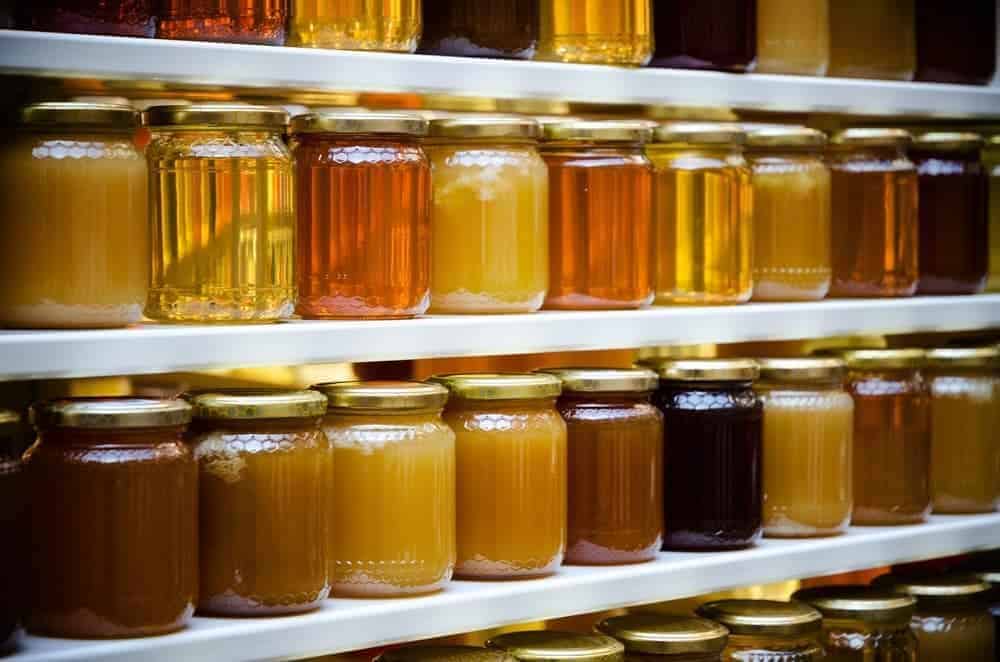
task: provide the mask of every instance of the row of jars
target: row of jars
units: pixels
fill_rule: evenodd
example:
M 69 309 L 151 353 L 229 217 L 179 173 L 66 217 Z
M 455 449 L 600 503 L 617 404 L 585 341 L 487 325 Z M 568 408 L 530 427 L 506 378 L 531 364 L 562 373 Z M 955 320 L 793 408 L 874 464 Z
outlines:
M 321 48 L 413 52 L 455 56 L 528 59 L 622 65 L 775 73 L 984 84 L 993 79 L 996 65 L 996 5 L 988 0 L 965 3 L 959 11 L 940 0 L 498 0 L 485 3 L 474 0 L 402 0 L 388 4 L 353 0 L 258 0 L 237 5 L 209 0 L 116 0 L 98 3 L 75 0 L 47 0 L 24 4 L 16 25 L 29 29 L 70 32 L 283 45 L 292 45 Z
M 39 439 L 2 477 L 8 530 L 16 530 L 18 490 L 27 495 L 30 562 L 26 623 L 30 631 L 57 636 L 108 637 L 158 634 L 182 627 L 194 610 L 230 617 L 308 612 L 326 597 L 395 597 L 439 591 L 455 576 L 471 579 L 514 579 L 549 575 L 562 564 L 607 565 L 651 561 L 659 550 L 740 550 L 762 536 L 805 537 L 841 534 L 849 524 L 921 523 L 929 513 L 992 512 L 1000 500 L 1000 450 L 991 437 L 1000 417 L 1000 350 L 940 349 L 925 355 L 915 350 L 860 350 L 847 354 L 847 389 L 843 383 L 843 362 L 829 358 L 750 360 L 669 360 L 647 369 L 556 369 L 528 374 L 468 374 L 434 377 L 428 382 L 347 382 L 320 384 L 307 391 L 196 392 L 179 399 L 73 399 L 44 402 L 32 408 Z M 22 565 L 13 560 L 0 566 L 16 573 Z
M 728 124 L 566 120 L 547 123 L 516 116 L 451 116 L 431 119 L 400 112 L 330 111 L 298 115 L 291 121 L 292 151 L 285 147 L 286 113 L 273 107 L 230 105 L 157 106 L 145 112 L 152 137 L 144 158 L 133 140 L 139 116 L 130 108 L 69 102 L 36 104 L 21 110 L 21 126 L 0 148 L 1 214 L 7 220 L 0 248 L 0 324 L 18 327 L 114 327 L 148 318 L 169 322 L 270 321 L 291 318 L 404 318 L 425 313 L 506 313 L 553 309 L 623 309 L 658 304 L 712 304 L 839 297 L 977 293 L 987 284 L 989 235 L 1000 247 L 1000 230 L 988 232 L 986 175 L 979 159 L 983 140 L 973 133 L 926 133 L 915 139 L 900 129 L 847 129 L 832 137 L 804 127 L 773 126 L 746 133 Z

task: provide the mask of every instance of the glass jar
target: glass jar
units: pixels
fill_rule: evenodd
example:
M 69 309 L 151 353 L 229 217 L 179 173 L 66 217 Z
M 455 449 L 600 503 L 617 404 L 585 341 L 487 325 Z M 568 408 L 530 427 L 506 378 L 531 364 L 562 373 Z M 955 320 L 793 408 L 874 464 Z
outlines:
M 435 0 L 424 12 L 424 27 L 419 49 L 423 53 L 439 55 L 512 59 L 530 59 L 534 56 L 538 39 L 539 0 L 492 0 L 486 3 L 479 0 Z
M 1000 292 L 1000 134 L 990 137 L 982 154 L 984 166 L 988 175 L 989 227 L 988 233 L 989 237 L 989 275 L 986 290 L 993 292 Z
M 826 296 L 831 283 L 831 226 L 830 171 L 822 158 L 826 137 L 822 132 L 802 127 L 774 127 L 754 131 L 748 135 L 748 156 L 752 173 L 753 199 L 753 299 L 766 301 L 819 300 Z
M 730 631 L 729 640 L 722 657 L 723 662 L 819 662 L 824 656 L 817 643 L 820 632 L 822 616 L 818 611 L 801 602 L 786 602 L 767 600 L 730 599 L 706 603 L 695 610 L 698 615 L 722 624 Z
M 298 116 L 292 121 L 293 149 L 297 178 L 297 247 L 298 313 L 308 319 L 358 318 L 408 318 L 425 313 L 429 304 L 431 237 L 431 186 L 429 161 L 418 140 L 427 131 L 427 121 L 413 114 L 393 112 L 329 111 Z
M 552 375 L 484 374 L 453 374 L 430 378 L 448 388 L 451 395 L 443 418 L 456 434 L 457 498 L 457 577 L 483 579 L 510 579 L 543 576 L 553 573 L 562 562 L 567 540 L 567 428 L 554 406 L 560 391 L 560 381 Z
M 333 595 L 347 597 L 387 597 L 429 593 L 442 589 L 452 578 L 456 557 L 456 504 L 455 435 L 440 417 L 448 393 L 440 386 L 411 382 L 371 381 L 320 384 L 312 387 L 328 395 L 329 407 L 323 426 L 334 454 L 332 489 L 327 490 L 332 501 L 329 540 Z
M 547 630 L 529 630 L 501 634 L 488 640 L 486 647 L 503 650 L 522 662 L 553 662 L 557 660 L 572 660 L 576 662 L 624 662 L 624 646 L 613 638 L 598 634 L 585 634 Z
M 661 384 L 653 400 L 664 414 L 664 518 L 665 524 L 664 549 L 687 550 L 722 550 L 747 548 L 762 535 L 762 404 L 752 389 L 752 383 L 758 376 L 758 368 L 753 361 L 739 359 L 695 360 L 667 360 L 655 364 Z
M 157 8 L 158 15 L 157 38 L 273 45 L 284 45 L 286 36 L 285 27 L 288 16 L 289 0 L 243 0 L 235 1 L 205 0 L 159 0 Z
M 295 295 L 293 250 L 295 225 L 292 159 L 282 139 L 288 115 L 280 108 L 243 105 L 207 104 L 182 106 L 153 106 L 144 113 L 153 137 L 147 151 L 151 182 L 152 282 L 145 310 L 146 317 L 165 322 L 267 322 L 289 318 L 294 310 Z
M 754 70 L 757 54 L 757 0 L 654 0 L 655 52 L 650 65 L 661 67 L 747 72 Z
M 982 139 L 978 134 L 938 132 L 917 136 L 910 153 L 919 171 L 919 274 L 918 293 L 930 295 L 973 294 L 983 291 L 988 275 L 988 252 L 987 177 L 980 162 Z
M 433 120 L 430 124 L 430 138 L 425 146 L 431 165 L 433 191 L 431 277 L 431 311 L 437 313 L 504 313 L 533 312 L 541 308 L 549 282 L 548 177 L 546 167 L 537 150 L 538 124 L 530 118 L 468 116 Z
M 831 171 L 833 280 L 829 294 L 835 297 L 881 297 L 910 296 L 915 293 L 918 279 L 918 182 L 916 166 L 906 156 L 905 149 L 910 143 L 910 134 L 898 129 L 847 129 L 834 135 L 828 161 Z
M 154 0 L 105 0 L 101 2 L 90 0 L 32 0 L 32 2 L 17 2 L 15 9 L 16 28 L 54 32 L 141 37 L 153 37 L 155 27 Z
M 751 296 L 752 212 L 751 172 L 743 157 L 744 132 L 731 125 L 700 123 L 668 123 L 658 127 L 647 152 L 654 166 L 653 207 L 654 229 L 655 295 L 657 304 L 717 304 L 746 302 Z
M 844 362 L 831 358 L 759 359 L 760 378 L 755 388 L 763 403 L 764 490 L 763 505 L 764 535 L 771 537 L 806 537 L 836 535 L 846 532 L 851 518 L 852 503 L 853 399 L 843 388 Z
M 822 76 L 826 74 L 830 59 L 829 0 L 757 0 L 757 62 L 756 71 L 762 73 Z
M 982 513 L 994 511 L 1000 504 L 1000 449 L 995 436 L 1000 427 L 1000 351 L 996 348 L 942 348 L 928 352 L 927 374 L 931 398 L 931 489 L 934 513 Z
M 921 372 L 925 359 L 925 351 L 910 349 L 856 350 L 844 352 L 843 357 L 848 366 L 847 387 L 854 401 L 853 512 L 852 523 L 856 525 L 893 525 L 925 522 L 931 507 L 930 480 L 930 392 Z
M 914 0 L 836 0 L 829 4 L 830 60 L 827 75 L 835 77 L 865 78 L 908 81 L 913 79 L 916 66 L 916 49 Z
M 28 502 L 25 495 L 26 486 L 24 482 L 18 442 L 20 417 L 15 411 L 0 409 L 0 531 L 4 531 L 5 541 L 0 547 L 0 600 L 0 656 L 6 653 L 10 647 L 24 608 L 25 601 L 23 579 L 28 557 L 26 519 Z
M 41 103 L 21 109 L 18 129 L 7 132 L 0 148 L 0 180 L 5 195 L 0 196 L 0 215 L 4 220 L 4 241 L 0 242 L 0 326 L 29 328 L 109 328 L 126 326 L 140 320 L 148 282 L 147 168 L 132 141 L 140 118 L 131 107 L 84 103 Z
M 421 36 L 421 0 L 391 0 L 387 2 L 373 2 L 369 0 L 291 0 L 291 9 L 289 45 L 319 48 L 351 50 L 386 51 L 413 53 Z
M 318 392 L 258 389 L 196 392 L 185 396 L 192 405 L 194 419 L 188 439 L 199 468 L 199 520 L 200 568 L 199 613 L 228 616 L 260 616 L 300 613 L 318 608 L 329 592 L 325 538 L 327 523 L 324 495 L 332 473 L 332 457 L 319 423 L 326 408 L 326 398 Z
M 825 662 L 917 662 L 917 641 L 910 629 L 910 622 L 916 603 L 914 598 L 865 586 L 841 585 L 802 589 L 793 594 L 792 599 L 809 604 L 823 614 L 822 636 L 820 640 L 826 654 Z
M 625 646 L 625 658 L 627 662 L 719 662 L 728 640 L 728 630 L 722 625 L 705 619 L 648 612 L 635 612 L 625 615 L 608 618 L 597 624 L 595 629 L 620 641 Z
M 516 658 L 501 650 L 483 648 L 478 646 L 458 645 L 440 645 L 418 644 L 404 646 L 384 651 L 376 657 L 374 662 L 515 662 Z
M 916 80 L 976 85 L 986 85 L 992 80 L 995 72 L 997 55 L 997 5 L 991 0 L 963 3 L 959 12 L 945 0 L 917 0 L 915 7 Z
M 663 518 L 663 430 L 662 415 L 650 402 L 650 396 L 657 386 L 657 374 L 645 369 L 599 369 L 566 368 L 544 370 L 562 381 L 562 394 L 556 406 L 567 427 L 568 453 L 568 540 L 564 562 L 573 564 L 608 565 L 654 560 L 662 544 Z
M 642 66 L 649 61 L 653 51 L 652 13 L 651 0 L 623 0 L 611 3 L 601 0 L 540 0 L 539 17 L 539 39 L 535 59 L 554 61 L 631 66 Z
M 24 475 L 29 503 L 31 557 L 28 572 L 28 610 L 24 621 L 28 630 L 38 635 L 75 638 L 135 637 L 162 634 L 184 628 L 193 614 L 198 588 L 198 467 L 182 436 L 192 411 L 184 401 L 140 398 L 72 398 L 37 404 L 31 409 L 39 440 L 24 454 Z
M 648 305 L 652 300 L 651 252 L 652 248 L 651 207 L 652 166 L 641 150 L 650 133 L 646 123 L 631 121 L 577 121 L 550 123 L 544 127 L 545 140 L 541 147 L 541 154 L 549 170 L 549 242 L 550 256 L 549 291 L 544 304 L 546 309 L 633 309 Z

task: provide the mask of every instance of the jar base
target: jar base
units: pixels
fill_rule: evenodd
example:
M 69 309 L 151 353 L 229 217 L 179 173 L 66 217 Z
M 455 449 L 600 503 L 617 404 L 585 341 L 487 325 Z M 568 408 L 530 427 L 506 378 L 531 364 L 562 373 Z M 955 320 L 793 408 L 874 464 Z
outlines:
M 102 617 L 87 609 L 80 609 L 49 614 L 44 617 L 33 617 L 29 615 L 25 620 L 25 629 L 34 635 L 79 639 L 120 639 L 159 636 L 170 634 L 184 629 L 188 624 L 195 611 L 194 605 L 188 605 L 177 619 L 164 623 L 152 625 L 129 627 L 118 624 L 116 619 L 109 619 Z
M 176 288 L 159 288 L 149 291 L 144 313 L 147 317 L 158 322 L 169 323 L 268 323 L 289 319 L 294 311 L 294 294 L 285 288 L 256 288 L 252 290 L 237 288 L 214 288 L 196 292 L 180 290 Z

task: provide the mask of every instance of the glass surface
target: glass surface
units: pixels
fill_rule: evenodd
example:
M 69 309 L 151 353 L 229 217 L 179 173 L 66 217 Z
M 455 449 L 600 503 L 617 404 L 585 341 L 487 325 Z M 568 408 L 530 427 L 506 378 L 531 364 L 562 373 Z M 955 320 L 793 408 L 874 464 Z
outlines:
M 37 442 L 25 453 L 24 468 L 30 503 L 31 559 L 26 627 L 36 634 L 76 638 L 132 637 L 162 634 L 183 628 L 192 616 L 198 591 L 197 466 L 187 445 L 182 440 L 183 426 L 139 429 L 89 429 L 55 428 L 41 431 Z
M 899 149 L 893 148 L 843 148 L 833 150 L 828 158 L 831 171 L 833 280 L 829 295 L 835 297 L 880 297 L 909 296 L 915 293 L 918 279 L 918 185 L 916 168 Z
M 823 659 L 826 662 L 918 662 L 918 647 L 916 639 L 906 622 L 902 623 L 870 624 L 858 620 L 824 617 L 822 634 L 820 642 L 826 655 Z
M 441 313 L 501 313 L 532 312 L 541 308 L 548 285 L 549 252 L 548 179 L 546 167 L 532 143 L 473 142 L 464 141 L 460 143 L 429 143 L 426 148 L 431 164 L 433 190 L 431 280 L 431 311 Z
M 853 524 L 882 525 L 917 523 L 925 521 L 931 507 L 930 482 L 930 395 L 928 385 L 917 370 L 899 370 L 859 371 L 853 370 L 848 373 L 848 389 L 855 402 L 854 429 L 854 460 L 853 469 L 854 503 Z
M 445 411 L 444 420 L 456 433 L 457 487 L 457 552 L 456 576 L 468 578 L 521 578 L 551 574 L 562 562 L 567 540 L 567 456 L 566 425 L 555 410 L 553 399 L 482 401 L 458 399 L 453 395 Z
M 747 382 L 662 382 L 654 400 L 664 415 L 664 520 L 665 524 L 664 549 L 712 550 L 739 549 L 752 545 L 762 534 L 762 404 Z
M 296 136 L 293 150 L 296 164 L 298 229 L 297 246 L 298 313 L 307 318 L 406 318 L 424 313 L 429 305 L 431 234 L 431 190 L 429 161 L 416 139 L 340 136 L 329 134 L 304 134 Z
M 970 601 L 953 601 L 918 598 L 916 612 L 912 618 L 911 627 L 918 641 L 918 659 L 922 662 L 927 659 L 936 662 L 994 662 L 994 625 L 985 605 Z
M 641 66 L 649 61 L 653 48 L 651 0 L 622 0 L 610 3 L 603 0 L 540 0 L 540 23 L 538 48 L 535 59 L 554 61 Z
M 830 55 L 829 36 L 829 0 L 757 0 L 757 73 L 767 73 L 824 76 L 828 68 Z
M 696 69 L 710 69 L 739 72 L 752 71 L 756 60 L 757 34 L 757 13 L 756 0 L 654 0 L 655 52 L 651 66 Z
M 654 229 L 655 295 L 657 304 L 716 304 L 745 302 L 751 297 L 752 215 L 753 211 L 751 173 L 740 151 L 702 147 L 651 144 L 646 149 L 654 166 L 653 205 Z
M 420 52 L 431 54 L 474 57 L 529 59 L 534 56 L 538 38 L 539 0 L 491 0 L 487 3 L 480 0 L 429 0 L 424 12 L 424 29 L 419 48 Z
M 154 33 L 154 0 L 105 0 L 101 2 L 90 0 L 33 0 L 29 2 L 17 2 L 15 8 L 16 28 L 55 32 L 142 37 L 152 37 Z
M 818 300 L 824 298 L 829 290 L 831 279 L 831 225 L 830 172 L 819 153 L 756 151 L 750 157 L 753 192 L 753 300 Z
M 278 133 L 234 130 L 155 131 L 147 152 L 151 181 L 152 281 L 144 314 L 155 320 L 175 322 L 263 322 L 287 318 L 292 315 L 295 298 L 293 248 L 295 226 L 292 160 Z
M 989 274 L 987 290 L 993 292 L 1000 291 L 1000 142 L 996 145 L 992 145 L 983 152 L 983 162 L 988 174 L 989 222 L 988 234 L 989 238 Z
M 723 662 L 818 662 L 826 660 L 821 649 L 817 646 L 817 642 L 810 638 L 798 637 L 784 637 L 761 635 L 731 634 L 722 658 Z
M 633 144 L 593 144 L 575 143 L 543 146 L 541 153 L 549 171 L 549 244 L 550 256 L 549 291 L 543 307 L 550 309 L 618 309 L 639 308 L 652 301 L 651 243 L 651 167 L 640 146 Z
M 959 8 L 947 0 L 916 0 L 915 12 L 917 80 L 951 83 L 983 85 L 988 84 L 994 76 L 997 53 L 997 6 L 994 0 L 974 0 L 962 3 Z
M 830 51 L 829 76 L 894 80 L 913 80 L 916 64 L 916 52 L 914 0 L 836 0 L 829 3 Z
M 649 403 L 649 394 L 565 394 L 558 400 L 558 409 L 567 426 L 569 499 L 568 538 L 565 563 L 596 565 L 639 562 L 654 559 L 662 544 L 663 516 L 663 419 L 658 410 Z
M 288 15 L 289 0 L 175 0 L 159 0 L 157 34 L 158 38 L 258 44 L 282 45 L 285 41 L 285 26 Z
M 0 242 L 0 325 L 33 328 L 104 328 L 125 326 L 140 321 L 148 282 L 147 167 L 140 153 L 135 149 L 130 132 L 35 132 L 21 128 L 0 145 L 0 180 L 4 192 L 0 197 L 0 215 L 4 220 L 4 241 Z
M 386 597 L 434 592 L 444 587 L 452 577 L 456 555 L 455 521 L 455 436 L 437 412 L 394 414 L 382 412 L 328 413 L 323 425 L 333 451 L 332 512 L 329 535 L 333 595 L 353 597 Z
M 0 531 L 4 532 L 5 542 L 0 548 L 0 633 L 0 655 L 5 653 L 14 635 L 24 607 L 24 575 L 27 564 L 28 538 L 25 519 L 28 503 L 21 462 L 13 448 L 16 425 L 0 423 Z M 7 412 L 0 411 L 0 416 Z
M 289 45 L 334 49 L 390 51 L 412 53 L 416 48 L 421 32 L 421 0 L 291 0 L 291 12 Z

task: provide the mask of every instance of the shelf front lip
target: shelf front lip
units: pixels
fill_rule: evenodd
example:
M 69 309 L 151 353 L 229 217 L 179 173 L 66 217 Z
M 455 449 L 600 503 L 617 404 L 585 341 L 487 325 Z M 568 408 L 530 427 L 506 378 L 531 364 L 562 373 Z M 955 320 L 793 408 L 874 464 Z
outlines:
M 178 85 L 229 86 L 283 90 L 316 90 L 461 94 L 497 98 L 551 98 L 602 104 L 663 104 L 704 107 L 711 106 L 790 112 L 843 113 L 878 116 L 933 116 L 957 118 L 1000 117 L 1000 88 L 923 83 L 692 71 L 649 68 L 631 69 L 604 66 L 328 50 L 0 30 L 0 72 L 8 74 L 131 81 L 154 81 Z
M 1000 547 L 1000 514 L 970 516 L 935 516 L 928 525 L 854 528 L 842 537 L 805 540 L 765 540 L 757 547 L 747 551 L 712 553 L 662 553 L 656 562 L 620 567 L 564 567 L 557 575 L 545 579 L 510 582 L 455 582 L 446 592 L 429 597 L 392 600 L 328 600 L 319 612 L 293 617 L 262 619 L 226 619 L 196 618 L 193 627 L 179 634 L 137 640 L 86 642 L 27 637 L 21 653 L 9 658 L 15 662 L 67 660 L 127 660 L 140 658 L 147 662 L 288 658 L 342 652 L 459 633 L 527 621 L 547 619 L 697 595 L 739 586 L 856 570 L 995 547 Z
M 961 331 L 1000 327 L 1000 294 L 959 297 L 922 297 L 906 299 L 846 300 L 794 303 L 766 303 L 719 307 L 658 307 L 636 311 L 554 311 L 523 315 L 431 316 L 414 320 L 358 321 L 298 321 L 268 325 L 150 325 L 118 330 L 42 331 L 0 330 L 0 380 L 85 377 L 177 372 L 211 368 L 292 365 L 569 351 L 620 349 L 671 344 L 724 343 L 918 332 Z

